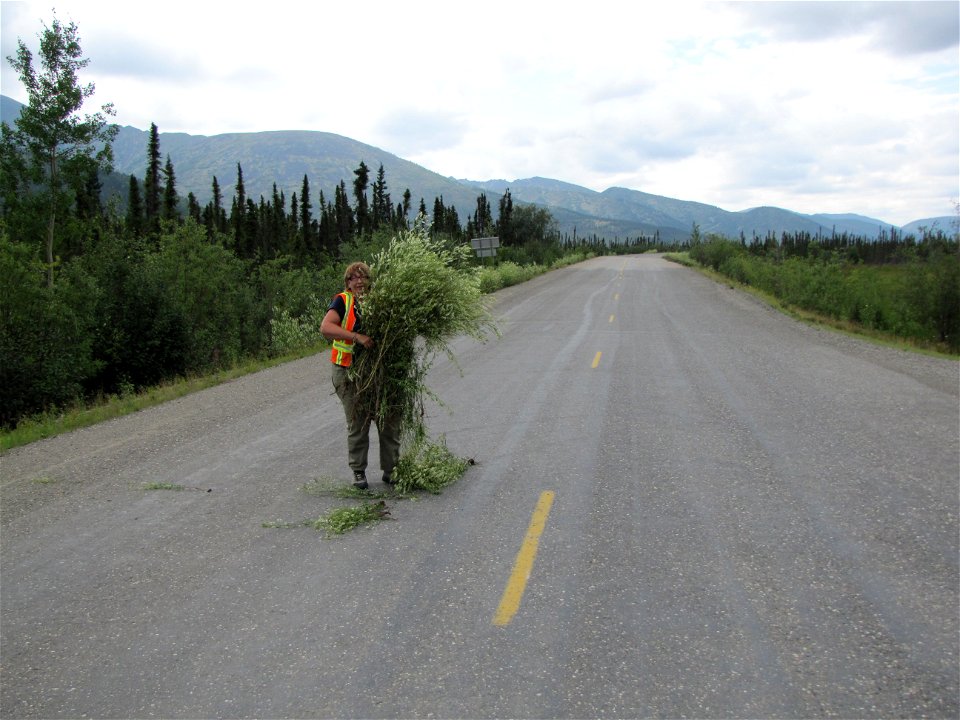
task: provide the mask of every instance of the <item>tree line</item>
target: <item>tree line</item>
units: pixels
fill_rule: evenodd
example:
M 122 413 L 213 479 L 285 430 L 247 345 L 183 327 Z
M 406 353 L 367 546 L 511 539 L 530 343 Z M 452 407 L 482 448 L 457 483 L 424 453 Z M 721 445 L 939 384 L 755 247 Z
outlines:
M 0 125 L 0 424 L 8 426 L 29 415 L 104 395 L 131 392 L 178 376 L 206 372 L 251 356 L 272 355 L 290 347 L 273 333 L 277 318 L 312 318 L 340 288 L 343 259 L 370 259 L 394 234 L 419 218 L 432 218 L 429 232 L 454 245 L 480 235 L 499 235 L 503 249 L 535 262 L 561 253 L 555 223 L 546 209 L 513 203 L 508 189 L 495 209 L 481 192 L 471 213 L 464 216 L 438 196 L 429 209 L 422 198 L 415 208 L 409 188 L 394 203 L 382 164 L 375 173 L 361 160 L 349 186 L 342 180 L 328 197 L 322 190 L 315 203 L 308 176 L 288 200 L 275 184 L 270 198 L 247 195 L 239 161 L 233 197 L 224 199 L 217 176 L 212 178 L 210 202 L 200 205 L 192 191 L 181 197 L 172 158 L 162 153 L 158 128 L 151 123 L 143 176 L 130 175 L 125 204 L 102 200 L 103 180 L 112 171 L 113 105 L 105 104 L 94 115 L 79 116 L 82 105 L 94 95 L 94 84 L 81 84 L 79 74 L 90 60 L 83 58 L 77 25 L 55 19 L 41 31 L 38 61 L 21 40 L 10 62 L 27 90 L 28 100 L 14 126 Z
M 783 233 L 736 240 L 710 235 L 703 238 L 694 224 L 689 253 L 694 260 L 734 280 L 761 289 L 790 306 L 804 309 L 822 316 L 952 353 L 960 353 L 960 244 L 956 231 L 951 235 L 936 227 L 923 228 L 920 237 L 892 232 L 874 240 L 844 233 L 817 236 L 809 233 Z
M 201 205 L 192 192 L 181 198 L 171 157 L 162 155 L 159 130 L 151 123 L 143 177 L 129 176 L 126 203 L 102 202 L 103 180 L 112 169 L 113 107 L 107 103 L 95 114 L 79 117 L 80 106 L 94 94 L 94 86 L 81 84 L 78 73 L 85 67 L 76 26 L 55 21 L 40 34 L 39 69 L 22 41 L 11 61 L 30 98 L 13 126 L 0 124 L 0 425 L 9 426 L 28 416 L 105 395 L 130 393 L 180 376 L 205 373 L 249 357 L 278 355 L 312 338 L 308 330 L 341 286 L 344 259 L 370 259 L 395 234 L 420 218 L 429 219 L 431 234 L 452 246 L 480 236 L 500 236 L 499 260 L 507 266 L 551 266 L 565 256 L 688 249 L 699 261 L 751 283 L 785 284 L 766 268 L 817 262 L 803 277 L 857 278 L 841 293 L 819 293 L 854 320 L 887 325 L 935 336 L 952 348 L 957 346 L 957 239 L 933 231 L 920 238 L 893 236 L 874 241 L 844 235 L 827 237 L 798 234 L 735 240 L 701 236 L 696 224 L 687 242 L 662 242 L 658 236 L 614 239 L 562 235 L 548 209 L 514 202 L 508 189 L 495 208 L 483 192 L 465 216 L 439 196 L 429 208 L 422 197 L 415 208 L 409 188 L 394 203 L 382 164 L 374 175 L 362 160 L 349 186 L 342 179 L 329 197 L 321 190 L 315 203 L 308 176 L 289 200 L 274 185 L 270 198 L 247 196 L 239 161 L 233 197 L 225 200 L 217 177 L 212 177 L 210 202 Z M 857 264 L 911 267 L 905 296 L 913 309 L 902 312 L 883 305 L 875 288 L 851 298 L 871 278 L 847 269 Z

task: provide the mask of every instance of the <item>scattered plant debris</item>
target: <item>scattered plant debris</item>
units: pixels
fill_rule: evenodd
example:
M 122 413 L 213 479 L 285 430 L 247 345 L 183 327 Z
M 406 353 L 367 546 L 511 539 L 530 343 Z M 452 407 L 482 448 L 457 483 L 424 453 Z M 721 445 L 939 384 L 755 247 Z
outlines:
M 318 530 L 325 530 L 328 534 L 339 535 L 358 526 L 378 522 L 389 517 L 390 513 L 384 501 L 373 502 L 365 502 L 358 506 L 338 508 L 313 522 L 313 527 Z

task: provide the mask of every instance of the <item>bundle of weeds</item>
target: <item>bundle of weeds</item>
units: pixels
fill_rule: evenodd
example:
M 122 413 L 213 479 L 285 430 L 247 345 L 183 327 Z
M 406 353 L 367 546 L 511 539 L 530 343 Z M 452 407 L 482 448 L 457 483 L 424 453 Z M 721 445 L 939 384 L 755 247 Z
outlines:
M 434 397 L 425 384 L 426 374 L 437 354 L 443 352 L 455 362 L 449 343 L 458 336 L 470 336 L 481 340 L 496 330 L 487 299 L 481 291 L 478 273 L 469 265 L 470 249 L 464 246 L 449 248 L 430 238 L 426 225 L 419 224 L 412 230 L 400 232 L 372 261 L 373 284 L 363 302 L 363 330 L 375 340 L 374 347 L 356 352 L 351 372 L 356 385 L 358 407 L 369 417 L 380 420 L 399 414 L 407 437 L 417 437 L 423 433 L 422 417 L 425 397 Z
M 386 506 L 385 501 L 374 502 L 365 502 L 358 506 L 338 508 L 313 522 L 313 527 L 318 530 L 323 530 L 332 535 L 340 535 L 358 526 L 378 522 L 388 517 L 390 513 Z
M 414 438 L 402 454 L 394 470 L 394 476 L 397 491 L 406 494 L 422 490 L 438 495 L 443 488 L 458 480 L 466 470 L 471 461 L 454 455 L 447 447 L 443 438 L 438 442 L 433 442 L 423 433 Z

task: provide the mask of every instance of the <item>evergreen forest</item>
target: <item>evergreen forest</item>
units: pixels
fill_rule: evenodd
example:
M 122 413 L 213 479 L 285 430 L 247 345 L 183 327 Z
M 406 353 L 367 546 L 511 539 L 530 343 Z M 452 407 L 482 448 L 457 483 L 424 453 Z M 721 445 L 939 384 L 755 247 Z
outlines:
M 212 200 L 201 206 L 192 192 L 181 195 L 172 158 L 163 154 L 156 125 L 151 126 L 142 177 L 130 175 L 125 203 L 103 202 L 103 180 L 111 172 L 112 104 L 81 118 L 78 112 L 95 91 L 78 76 L 89 61 L 82 57 L 77 26 L 54 20 L 42 33 L 38 59 L 21 43 L 9 61 L 17 71 L 30 99 L 13 126 L 0 125 L 0 426 L 10 428 L 26 418 L 110 396 L 128 394 L 179 377 L 207 373 L 250 358 L 278 357 L 320 345 L 319 322 L 332 295 L 342 289 L 342 267 L 354 260 L 370 260 L 399 231 L 424 222 L 432 236 L 453 247 L 487 235 L 501 238 L 498 258 L 473 259 L 483 274 L 499 268 L 500 275 L 484 284 L 486 291 L 529 276 L 523 268 L 545 269 L 598 254 L 688 250 L 697 262 L 798 304 L 953 351 L 960 351 L 957 238 L 935 230 L 920 238 L 886 237 L 877 242 L 850 237 L 701 238 L 695 225 L 688 242 L 661 243 L 658 236 L 630 238 L 562 237 L 547 208 L 513 202 L 508 189 L 494 208 L 482 192 L 464 215 L 437 196 L 430 204 L 406 191 L 392 198 L 383 165 L 373 171 L 363 162 L 334 188 L 314 189 L 305 174 L 299 194 L 252 198 L 245 194 L 241 160 L 237 160 L 234 196 L 223 198 L 217 177 L 211 177 Z

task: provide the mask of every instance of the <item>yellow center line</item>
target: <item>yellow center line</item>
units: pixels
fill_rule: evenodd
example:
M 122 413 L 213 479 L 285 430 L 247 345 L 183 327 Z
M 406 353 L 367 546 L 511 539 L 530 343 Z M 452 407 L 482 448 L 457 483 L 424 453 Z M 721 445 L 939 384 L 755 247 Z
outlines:
M 619 293 L 615 293 L 614 298 L 615 301 L 619 300 Z
M 612 313 L 609 318 L 609 323 L 611 323 L 611 325 L 614 321 L 614 316 Z
M 554 497 L 553 491 L 543 491 L 540 496 L 529 525 L 525 538 L 517 555 L 512 572 L 493 620 L 493 625 L 504 626 L 510 622 L 518 610 L 538 549 L 539 539 L 544 529 Z
M 598 367 L 601 358 L 602 352 L 598 351 L 596 354 L 591 366 L 594 369 Z

